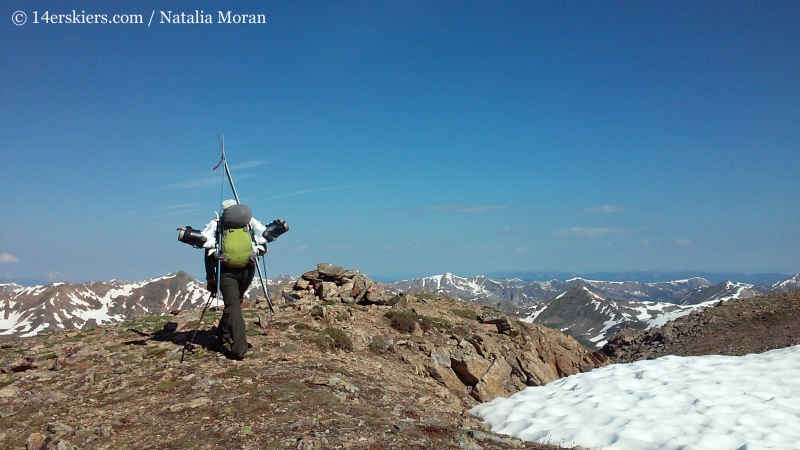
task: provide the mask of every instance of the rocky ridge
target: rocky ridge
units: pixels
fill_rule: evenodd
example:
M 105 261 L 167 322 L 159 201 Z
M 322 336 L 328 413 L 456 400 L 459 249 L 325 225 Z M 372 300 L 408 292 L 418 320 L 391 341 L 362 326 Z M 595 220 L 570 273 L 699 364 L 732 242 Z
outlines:
M 365 276 L 323 264 L 305 277 L 292 286 L 274 293 L 275 317 L 271 321 L 264 301 L 243 304 L 251 349 L 244 361 L 227 360 L 210 327 L 219 317 L 218 310 L 207 313 L 196 336 L 194 352 L 183 352 L 200 320 L 200 309 L 185 310 L 162 316 L 145 317 L 115 325 L 46 333 L 5 343 L 0 350 L 0 439 L 9 448 L 281 448 L 304 449 L 339 448 L 367 449 L 452 448 L 469 449 L 552 448 L 493 434 L 465 412 L 477 403 L 606 364 L 605 355 L 588 350 L 560 332 L 539 325 L 525 324 L 489 308 L 431 295 L 404 295 L 387 293 Z
M 695 311 L 657 328 L 645 330 L 623 329 L 616 333 L 601 350 L 617 363 L 624 363 L 670 355 L 685 356 L 696 356 L 715 354 L 736 356 L 792 346 L 800 344 L 800 289 L 752 297 L 732 302 L 719 301 L 716 305 Z

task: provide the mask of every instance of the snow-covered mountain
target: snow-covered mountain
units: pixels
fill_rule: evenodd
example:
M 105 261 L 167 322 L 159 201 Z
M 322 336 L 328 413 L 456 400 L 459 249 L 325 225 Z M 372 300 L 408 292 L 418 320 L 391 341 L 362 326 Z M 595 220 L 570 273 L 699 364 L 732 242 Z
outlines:
M 446 273 L 441 275 L 389 283 L 384 283 L 385 288 L 392 292 L 419 293 L 432 293 L 465 300 L 484 299 L 498 301 L 504 301 L 515 305 L 528 306 L 542 300 L 550 298 L 564 290 L 563 283 L 555 280 L 547 282 L 528 282 L 517 279 L 492 279 L 482 275 L 465 278 L 456 276 L 451 273 Z
M 204 286 L 184 272 L 173 274 L 138 282 L 93 282 L 85 284 L 72 284 L 60 282 L 42 286 L 23 287 L 18 285 L 3 285 L 0 289 L 0 336 L 25 337 L 48 331 L 114 323 L 138 317 L 165 314 L 172 310 L 192 308 L 203 303 L 207 298 Z
M 704 306 L 708 306 L 716 303 L 720 301 L 726 301 L 734 299 L 746 298 L 769 293 L 776 291 L 772 287 L 764 285 L 754 285 L 743 283 L 727 281 L 716 285 L 699 287 L 686 294 L 677 303 L 681 305 Z
M 787 279 L 772 285 L 773 291 L 778 291 L 800 289 L 800 274 L 797 274 Z
M 662 325 L 668 321 L 689 313 L 693 308 L 664 302 L 642 301 L 615 301 L 610 299 L 581 283 L 549 300 L 538 304 L 523 320 L 527 322 L 539 323 L 565 332 L 588 347 L 600 347 L 606 342 L 607 338 L 623 327 L 642 329 Z
M 771 286 L 726 281 L 715 285 L 702 278 L 696 278 L 654 283 L 603 281 L 574 278 L 564 281 L 528 282 L 517 279 L 493 279 L 482 276 L 463 278 L 447 273 L 442 275 L 386 284 L 387 289 L 397 292 L 418 293 L 424 292 L 449 296 L 482 304 L 490 304 L 527 321 L 539 323 L 561 330 L 588 346 L 602 346 L 606 339 L 619 329 L 625 327 L 644 329 L 659 326 L 698 309 L 724 301 L 750 297 L 783 290 L 800 288 L 800 274 Z
M 419 293 L 423 292 L 444 295 L 465 300 L 481 300 L 510 303 L 515 306 L 530 307 L 541 301 L 548 300 L 568 290 L 577 285 L 582 284 L 602 293 L 608 299 L 618 301 L 649 301 L 676 302 L 690 291 L 698 287 L 712 285 L 706 279 L 698 278 L 654 283 L 598 281 L 575 278 L 564 281 L 553 280 L 544 282 L 532 281 L 524 281 L 516 278 L 510 279 L 494 279 L 483 276 L 459 277 L 450 273 L 441 275 L 383 284 L 387 289 L 394 292 Z
M 162 315 L 174 310 L 190 309 L 205 304 L 209 297 L 204 284 L 182 271 L 143 281 L 112 280 L 107 282 L 92 282 L 84 284 L 54 283 L 46 285 L 24 287 L 14 283 L 0 284 L 0 338 L 28 337 L 43 332 L 108 324 L 146 316 Z M 263 296 L 261 284 L 256 279 L 246 293 L 246 298 L 254 298 L 258 295 Z M 297 278 L 283 275 L 269 281 L 269 285 L 290 283 Z M 216 304 L 216 298 L 211 304 Z

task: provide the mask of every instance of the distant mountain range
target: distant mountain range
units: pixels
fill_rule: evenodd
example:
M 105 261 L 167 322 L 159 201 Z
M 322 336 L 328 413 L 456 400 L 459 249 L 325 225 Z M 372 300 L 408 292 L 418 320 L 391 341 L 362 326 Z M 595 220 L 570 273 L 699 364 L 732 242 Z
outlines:
M 574 278 L 563 281 L 554 280 L 546 281 L 524 281 L 520 279 L 495 279 L 480 275 L 466 278 L 447 273 L 440 275 L 384 284 L 389 289 L 396 292 L 419 293 L 423 292 L 440 294 L 471 301 L 478 300 L 501 302 L 524 308 L 533 306 L 542 301 L 549 300 L 579 284 L 583 283 L 603 293 L 609 300 L 622 301 L 636 300 L 641 301 L 659 301 L 671 303 L 677 303 L 682 296 L 697 288 L 712 285 L 708 280 L 701 278 L 694 278 L 652 283 L 646 283 L 631 281 L 604 281 Z
M 603 281 L 580 278 L 544 281 L 525 281 L 519 278 L 499 279 L 482 276 L 463 278 L 448 273 L 440 275 L 384 284 L 388 292 L 432 293 L 491 306 L 530 322 L 541 323 L 564 331 L 590 347 L 601 346 L 612 333 L 623 327 L 646 328 L 663 324 L 695 309 L 722 301 L 767 293 L 800 288 L 800 274 L 786 278 L 770 285 L 758 285 L 727 281 L 715 284 L 704 278 L 698 277 L 648 283 L 636 281 Z M 175 310 L 188 309 L 203 305 L 209 298 L 203 284 L 183 271 L 143 281 L 115 280 L 77 284 L 58 282 L 45 285 L 25 286 L 13 283 L 0 284 L 0 340 L 34 335 L 39 333 L 113 323 L 145 316 L 162 315 Z M 273 287 L 292 283 L 296 277 L 280 276 L 269 282 Z M 247 294 L 252 299 L 261 288 L 254 282 Z
M 729 281 L 756 285 L 761 284 L 772 285 L 788 278 L 789 274 L 773 273 L 747 274 L 735 272 L 715 272 L 693 271 L 671 272 L 645 271 L 601 272 L 586 273 L 582 274 L 567 272 L 508 272 L 501 272 L 487 273 L 486 276 L 497 279 L 509 279 L 516 278 L 526 281 L 566 280 L 576 278 L 611 281 L 633 281 L 647 283 L 665 282 L 675 280 L 694 278 L 702 278 L 714 284 Z
M 603 281 L 579 278 L 574 278 L 563 281 L 524 281 L 518 278 L 500 279 L 479 276 L 463 278 L 447 273 L 440 275 L 385 284 L 387 289 L 395 292 L 439 294 L 491 306 L 530 322 L 541 323 L 565 332 L 589 347 L 601 347 L 611 335 L 623 327 L 643 329 L 661 325 L 696 309 L 723 301 L 800 288 L 800 274 L 786 278 L 771 285 L 756 285 L 739 282 L 725 281 L 715 284 L 701 277 L 649 283 L 634 281 Z

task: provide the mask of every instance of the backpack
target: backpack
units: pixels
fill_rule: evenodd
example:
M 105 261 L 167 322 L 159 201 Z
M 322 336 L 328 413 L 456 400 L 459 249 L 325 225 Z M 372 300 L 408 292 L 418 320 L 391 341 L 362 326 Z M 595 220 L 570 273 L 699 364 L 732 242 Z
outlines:
M 220 248 L 218 254 L 218 258 L 226 267 L 235 268 L 242 268 L 250 264 L 256 254 L 253 250 L 249 223 L 252 218 L 252 213 L 246 205 L 238 204 L 229 207 L 224 210 L 220 222 L 221 229 L 220 244 Z

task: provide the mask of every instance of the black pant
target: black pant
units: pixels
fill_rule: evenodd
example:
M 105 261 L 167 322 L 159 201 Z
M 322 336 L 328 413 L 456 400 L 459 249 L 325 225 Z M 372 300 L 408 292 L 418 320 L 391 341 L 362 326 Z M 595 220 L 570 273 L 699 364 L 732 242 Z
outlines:
M 246 353 L 248 346 L 246 335 L 246 327 L 241 308 L 241 304 L 245 292 L 253 280 L 255 267 L 251 264 L 240 269 L 228 268 L 222 263 L 221 267 L 220 288 L 225 307 L 218 326 L 221 336 L 232 338 L 231 352 L 238 356 L 242 356 Z

